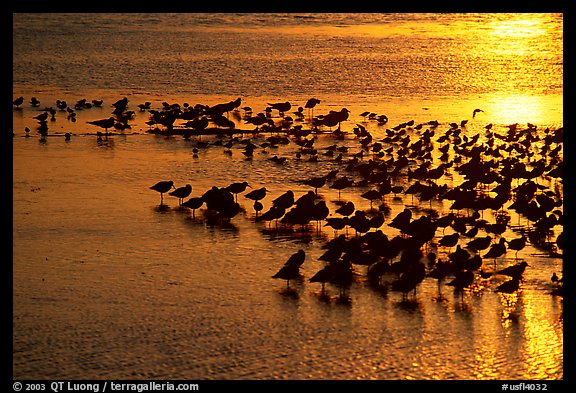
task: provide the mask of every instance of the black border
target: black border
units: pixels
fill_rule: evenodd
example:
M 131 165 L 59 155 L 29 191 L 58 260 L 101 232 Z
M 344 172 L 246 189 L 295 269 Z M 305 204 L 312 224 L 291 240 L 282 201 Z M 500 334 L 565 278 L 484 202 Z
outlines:
M 169 2 L 123 2 L 104 0 L 93 2 L 12 2 L 2 15 L 5 28 L 11 30 L 13 13 L 20 12 L 180 12 L 558 12 L 564 14 L 564 110 L 570 116 L 564 116 L 564 125 L 573 134 L 574 107 L 573 96 L 576 91 L 573 74 L 576 67 L 573 56 L 576 48 L 576 34 L 572 9 L 569 1 L 526 2 L 508 1 L 474 3 L 437 1 L 424 3 L 410 2 L 340 2 L 324 3 L 316 1 L 300 2 L 217 2 L 189 0 L 185 1 L 173 0 Z M 564 254 L 564 280 L 569 289 L 564 298 L 564 381 L 478 381 L 472 380 L 444 381 L 360 381 L 338 380 L 273 381 L 265 380 L 204 381 L 169 380 L 174 383 L 183 382 L 199 383 L 200 391 L 230 389 L 261 389 L 266 391 L 276 388 L 308 389 L 341 388 L 368 391 L 381 391 L 386 388 L 395 389 L 436 389 L 460 391 L 470 387 L 479 387 L 488 391 L 502 391 L 502 384 L 535 383 L 547 383 L 549 391 L 567 391 L 568 387 L 576 388 L 576 353 L 573 343 L 576 326 L 574 319 L 574 272 L 576 268 L 574 249 L 576 238 L 573 229 L 574 205 L 570 197 L 576 196 L 573 187 L 576 182 L 569 172 L 576 166 L 571 150 L 573 138 L 567 137 L 569 147 L 564 143 L 564 158 L 568 165 L 566 189 L 565 193 L 570 199 L 564 199 L 565 230 L 568 239 Z M 12 297 L 12 199 L 12 121 L 0 129 L 0 144 L 2 163 L 3 201 L 8 201 L 8 206 L 1 207 L 2 238 L 4 242 L 2 264 L 2 297 L 5 307 L 13 318 Z M 13 391 L 12 338 L 9 345 L 1 345 L 6 354 L 2 363 L 2 386 Z M 6 112 L 5 118 L 12 119 L 11 100 L 13 100 L 12 86 L 5 86 L 6 101 L 2 107 Z M 3 324 L 7 328 L 2 330 L 12 332 L 13 326 L 12 318 L 5 317 Z M 4 45 L 11 54 L 4 59 L 12 59 L 12 46 Z M 122 380 L 122 382 L 142 383 L 138 380 Z M 97 382 L 88 380 L 81 382 Z

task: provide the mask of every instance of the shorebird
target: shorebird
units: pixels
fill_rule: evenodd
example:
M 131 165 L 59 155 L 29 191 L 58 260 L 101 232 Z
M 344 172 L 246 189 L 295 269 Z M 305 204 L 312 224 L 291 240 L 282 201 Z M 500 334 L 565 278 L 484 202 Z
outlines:
M 338 191 L 338 199 L 340 199 L 341 194 L 341 190 L 353 186 L 354 182 L 351 180 L 345 175 L 335 180 L 329 187 L 330 188 L 339 190 Z
M 204 203 L 204 200 L 200 197 L 193 197 L 182 203 L 182 206 L 192 209 L 192 213 L 193 219 L 195 216 L 195 210 L 200 208 Z
M 187 197 L 191 194 L 192 188 L 191 184 L 186 184 L 185 186 L 177 188 L 173 191 L 168 194 L 175 197 L 179 198 L 179 204 L 182 205 L 183 201 L 183 199 Z
M 350 216 L 355 210 L 355 206 L 353 202 L 349 201 L 343 205 L 339 208 L 335 210 L 335 213 L 337 213 L 343 216 Z
M 289 258 L 278 272 L 271 277 L 276 278 L 285 279 L 287 282 L 287 289 L 289 289 L 289 284 L 290 280 L 299 278 L 300 274 L 299 270 L 305 259 L 305 254 L 304 250 L 300 249 L 294 254 L 289 257 Z
M 527 262 L 523 261 L 519 263 L 514 265 L 509 266 L 496 272 L 497 274 L 506 275 L 516 279 L 521 279 L 522 275 L 525 270 L 526 267 L 529 266 Z
M 297 252 L 290 256 L 288 260 L 285 262 L 285 266 L 294 266 L 299 268 L 304 262 L 305 260 L 306 255 L 304 250 L 300 248 Z
M 520 280 L 516 278 L 512 278 L 512 279 L 505 282 L 499 285 L 495 290 L 496 291 L 494 292 L 511 294 L 515 292 L 519 289 Z
M 518 251 L 522 250 L 526 245 L 526 238 L 523 234 L 521 237 L 517 238 L 507 241 L 508 247 L 509 249 L 514 250 L 516 251 L 515 255 L 515 259 L 517 259 Z
M 310 117 L 312 116 L 314 107 L 321 102 L 319 99 L 313 98 L 309 98 L 311 99 L 308 99 L 305 105 L 305 108 L 309 109 L 309 113 Z
M 246 198 L 256 201 L 262 200 L 266 195 L 268 191 L 265 187 L 262 187 L 262 188 L 254 190 L 250 192 L 245 195 Z
M 13 104 L 15 107 L 15 109 L 21 109 L 20 106 L 24 101 L 24 97 L 21 96 L 13 100 Z
M 484 258 L 493 258 L 494 262 L 494 272 L 496 269 L 496 259 L 506 254 L 507 250 L 506 249 L 506 241 L 505 239 L 501 237 L 498 243 L 492 245 L 488 251 L 483 257 Z
M 484 112 L 483 110 L 479 109 L 475 109 L 474 108 L 472 117 L 475 118 L 476 114 L 480 112 Z
M 311 282 L 320 282 L 322 286 L 321 293 L 324 294 L 325 292 L 325 284 L 331 280 L 333 279 L 334 273 L 334 269 L 332 265 L 328 264 L 312 276 L 309 280 Z
M 115 123 L 115 118 L 112 116 L 107 119 L 104 119 L 92 121 L 88 121 L 87 123 L 90 124 L 95 125 L 104 129 L 106 134 L 108 133 L 107 129 L 114 127 Z
M 233 183 L 226 187 L 226 189 L 230 192 L 235 195 L 235 199 L 237 203 L 237 195 L 245 191 L 247 187 L 252 187 L 245 181 L 242 182 L 237 182 Z
M 376 200 L 380 200 L 382 199 L 382 195 L 379 191 L 375 190 L 370 190 L 360 195 L 362 196 L 361 197 L 369 200 L 370 202 L 370 211 L 372 211 L 373 202 Z
M 277 109 L 281 116 L 286 112 L 287 112 L 290 110 L 291 106 L 290 102 L 286 101 L 288 102 L 278 103 L 268 103 L 268 105 L 273 109 Z
M 169 191 L 173 188 L 175 189 L 174 182 L 170 180 L 171 181 L 161 181 L 150 187 L 150 189 L 154 190 L 160 193 L 161 197 L 161 201 L 160 205 L 164 204 L 163 203 L 163 194 Z

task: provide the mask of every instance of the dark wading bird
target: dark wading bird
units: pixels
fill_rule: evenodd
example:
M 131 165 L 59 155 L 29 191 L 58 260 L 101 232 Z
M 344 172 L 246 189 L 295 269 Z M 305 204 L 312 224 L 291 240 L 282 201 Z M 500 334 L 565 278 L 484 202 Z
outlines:
M 185 186 L 177 188 L 173 191 L 168 194 L 175 197 L 179 198 L 179 205 L 182 205 L 183 201 L 183 199 L 187 197 L 191 194 L 192 188 L 191 184 L 186 184 Z
M 204 204 L 204 200 L 200 197 L 193 197 L 182 203 L 182 206 L 192 209 L 192 217 L 195 218 L 195 210 L 198 209 Z
M 109 117 L 108 119 L 104 119 L 92 121 L 88 121 L 87 123 L 90 124 L 95 125 L 104 129 L 106 134 L 108 133 L 108 129 L 114 127 L 115 123 L 115 118 L 113 117 Z
M 237 203 L 237 195 L 245 191 L 247 187 L 252 187 L 248 184 L 249 183 L 245 181 L 243 182 L 239 182 L 233 183 L 226 187 L 226 189 L 230 192 L 235 195 L 235 199 Z
M 174 182 L 170 180 L 171 181 L 161 181 L 150 187 L 150 189 L 154 190 L 160 193 L 161 196 L 161 200 L 160 205 L 164 204 L 163 203 L 163 194 L 168 192 L 169 190 L 173 188 L 175 189 Z
M 274 278 L 285 279 L 287 282 L 287 290 L 291 289 L 289 286 L 290 280 L 297 279 L 301 276 L 299 270 L 305 259 L 305 254 L 304 250 L 300 249 L 294 254 L 289 257 L 289 258 L 278 272 L 271 277 Z

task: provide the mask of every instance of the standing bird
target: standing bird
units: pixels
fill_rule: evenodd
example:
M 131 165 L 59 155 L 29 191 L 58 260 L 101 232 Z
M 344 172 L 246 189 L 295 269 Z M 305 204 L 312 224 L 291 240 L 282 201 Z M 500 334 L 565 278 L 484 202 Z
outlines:
M 321 293 L 322 295 L 325 294 L 325 284 L 334 278 L 334 270 L 333 265 L 329 264 L 328 264 L 312 276 L 309 280 L 311 282 L 320 282 L 322 286 Z
M 285 265 L 295 266 L 299 268 L 304 263 L 306 255 L 304 250 L 300 248 L 297 252 L 290 256 L 288 260 L 285 263 Z
M 512 279 L 505 282 L 499 285 L 495 290 L 495 292 L 500 293 L 504 293 L 511 294 L 515 292 L 519 289 L 520 280 L 516 278 L 512 278 Z
M 373 203 L 376 200 L 381 200 L 382 198 L 382 194 L 377 190 L 372 189 L 362 194 L 361 193 L 361 197 L 369 200 L 370 202 L 370 211 L 372 211 Z
M 254 190 L 246 194 L 245 197 L 252 200 L 257 201 L 264 199 L 268 191 L 265 187 L 262 187 L 262 188 Z
M 195 217 L 195 210 L 200 208 L 204 203 L 204 200 L 200 197 L 193 197 L 182 203 L 182 206 L 192 209 L 192 215 L 194 219 Z
M 461 293 L 461 300 L 464 301 L 464 289 L 468 288 L 469 286 L 473 284 L 475 277 L 473 272 L 469 270 L 460 270 L 455 272 L 454 273 L 454 279 L 445 284 L 449 286 L 453 286 L 456 291 Z
M 268 103 L 269 106 L 273 109 L 274 109 L 278 110 L 280 115 L 282 116 L 284 113 L 289 111 L 291 107 L 291 105 L 289 101 L 282 103 Z
M 245 181 L 243 182 L 239 182 L 233 183 L 226 187 L 226 190 L 230 192 L 235 195 L 235 199 L 237 203 L 237 195 L 245 191 L 247 187 L 252 187 L 248 184 L 249 183 Z
M 321 102 L 319 99 L 314 98 L 310 98 L 307 102 L 306 101 L 305 108 L 309 109 L 309 116 L 312 117 L 314 107 Z
M 183 201 L 183 199 L 187 197 L 191 194 L 192 188 L 191 184 L 186 184 L 185 186 L 177 188 L 173 191 L 168 194 L 175 197 L 179 198 L 179 205 L 182 205 Z
M 507 241 L 508 247 L 509 249 L 514 250 L 516 251 L 515 255 L 515 259 L 517 259 L 518 251 L 522 250 L 526 245 L 526 238 L 523 234 L 521 237 L 513 239 L 509 241 Z
M 289 258 L 278 272 L 271 277 L 276 278 L 285 279 L 287 282 L 287 290 L 289 290 L 289 284 L 290 280 L 299 278 L 300 274 L 299 270 L 301 265 L 305 262 L 305 254 L 304 250 L 300 249 L 294 254 L 289 257 Z
M 511 277 L 515 279 L 521 279 L 522 275 L 524 272 L 526 267 L 529 266 L 527 262 L 523 261 L 519 263 L 514 265 L 509 266 L 496 272 L 497 274 L 506 275 Z
M 150 189 L 154 190 L 160 193 L 161 197 L 161 200 L 160 205 L 164 204 L 163 203 L 163 194 L 169 191 L 173 188 L 175 189 L 174 182 L 170 180 L 171 181 L 161 181 L 150 187 Z
M 494 262 L 494 270 L 496 270 L 496 259 L 506 254 L 507 250 L 506 249 L 506 241 L 504 238 L 500 238 L 499 242 L 495 244 L 492 245 L 488 251 L 483 257 L 484 258 L 493 258 Z
M 115 123 L 115 118 L 111 116 L 107 119 L 104 119 L 92 121 L 89 121 L 86 123 L 90 124 L 95 125 L 104 129 L 106 134 L 108 133 L 107 129 L 114 127 Z

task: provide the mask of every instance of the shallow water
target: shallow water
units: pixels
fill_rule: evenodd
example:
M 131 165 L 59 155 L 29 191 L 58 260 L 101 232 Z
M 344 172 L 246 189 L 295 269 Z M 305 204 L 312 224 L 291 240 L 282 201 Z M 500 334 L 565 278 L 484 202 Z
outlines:
M 355 266 L 357 277 L 350 289 L 348 301 L 340 301 L 337 288 L 327 284 L 328 299 L 320 296 L 320 286 L 307 280 L 323 266 L 321 246 L 336 235 L 331 228 L 311 226 L 305 234 L 273 232 L 275 225 L 255 221 L 252 202 L 241 195 L 237 199 L 244 210 L 225 225 L 211 225 L 200 212 L 178 207 L 177 198 L 164 196 L 165 208 L 159 208 L 160 196 L 148 187 L 160 180 L 173 179 L 177 186 L 192 183 L 192 196 L 245 179 L 255 188 L 266 186 L 271 192 L 263 201 L 265 211 L 273 199 L 290 188 L 298 197 L 311 189 L 299 181 L 343 166 L 321 155 L 318 163 L 295 159 L 296 143 L 255 152 L 253 160 L 246 160 L 238 144 L 227 155 L 219 145 L 201 149 L 196 159 L 191 151 L 197 140 L 148 135 L 147 114 L 137 111 L 131 132 L 97 141 L 96 128 L 85 121 L 109 117 L 111 101 L 127 95 L 131 105 L 150 100 L 157 109 L 162 101 L 215 104 L 241 97 L 258 112 L 269 102 L 291 101 L 301 106 L 310 95 L 322 98 L 316 114 L 347 106 L 353 113 L 341 129 L 348 131 L 363 119 L 359 115 L 364 109 L 389 115 L 387 127 L 365 124 L 375 137 L 383 138 L 386 128 L 411 119 L 421 122 L 438 119 L 438 132 L 447 131 L 449 122 L 470 119 L 465 134 L 482 133 L 489 122 L 502 134 L 508 124 L 534 122 L 541 128 L 562 126 L 562 65 L 560 16 L 517 33 L 506 45 L 522 42 L 529 55 L 539 56 L 528 66 L 485 30 L 500 32 L 529 24 L 479 15 L 452 16 L 439 25 L 434 17 L 394 16 L 364 20 L 335 15 L 328 22 L 312 16 L 308 26 L 292 18 L 223 16 L 218 22 L 189 15 L 132 15 L 128 24 L 114 22 L 121 16 L 77 15 L 73 18 L 51 14 L 14 17 L 14 96 L 35 94 L 43 104 L 54 105 L 56 99 L 104 98 L 105 107 L 80 110 L 75 124 L 58 112 L 47 137 L 41 140 L 35 130 L 37 109 L 26 104 L 13 115 L 13 186 L 14 378 L 69 379 L 563 379 L 563 300 L 551 294 L 551 273 L 562 271 L 562 260 L 528 244 L 517 256 L 529 263 L 519 294 L 505 297 L 493 291 L 504 277 L 481 281 L 462 297 L 443 286 L 441 301 L 435 279 L 423 280 L 415 297 L 373 289 L 365 278 L 365 266 Z M 408 195 L 388 195 L 384 201 L 390 209 L 382 229 L 390 238 L 399 232 L 386 224 L 407 205 L 419 216 L 431 207 L 441 215 L 449 213 L 450 201 L 420 202 Z M 507 63 L 503 70 L 485 78 L 461 78 L 473 68 L 485 69 L 488 57 L 461 62 L 473 42 L 462 36 L 467 28 L 497 55 L 488 62 Z M 289 283 L 270 278 L 299 247 L 307 252 L 302 281 Z M 319 149 L 336 143 L 350 147 L 351 154 L 359 151 L 358 142 L 351 133 L 343 142 L 321 134 L 314 144 Z M 360 188 L 343 190 L 341 197 L 365 211 L 371 208 Z M 510 210 L 511 225 L 503 235 L 506 239 L 516 238 L 529 221 Z M 332 212 L 337 206 L 338 192 L 325 187 L 318 191 Z M 496 262 L 500 268 L 516 262 L 511 250 Z M 463 181 L 456 172 L 441 181 L 451 186 Z M 274 153 L 289 160 L 282 167 L 268 160 Z M 561 190 L 561 181 L 538 179 L 543 184 Z M 548 73 L 534 71 L 534 63 L 546 62 Z M 532 53 L 535 37 L 550 38 Z M 417 67 L 425 60 L 435 64 L 429 72 Z M 376 77 L 378 67 L 387 69 L 385 81 Z M 473 120 L 470 115 L 476 106 L 486 110 Z M 524 66 L 539 77 L 527 82 Z M 455 34 L 446 39 L 443 29 L 456 27 Z M 438 71 L 458 63 L 455 72 Z M 75 42 L 85 50 L 70 53 Z M 487 210 L 483 218 L 493 222 L 493 213 Z M 73 134 L 70 142 L 61 137 L 65 131 Z M 433 245 L 441 258 L 448 252 Z M 563 230 L 556 225 L 551 240 Z M 31 127 L 31 137 L 25 137 L 25 126 Z M 262 144 L 265 135 L 252 140 Z M 339 65 L 334 73 L 323 71 Z M 202 137 L 213 144 L 215 137 Z

